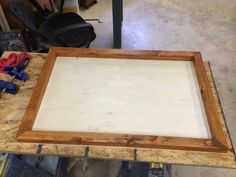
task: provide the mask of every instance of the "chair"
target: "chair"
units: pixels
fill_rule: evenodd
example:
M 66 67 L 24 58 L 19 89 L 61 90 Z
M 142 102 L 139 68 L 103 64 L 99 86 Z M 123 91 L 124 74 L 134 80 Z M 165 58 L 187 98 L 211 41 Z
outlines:
M 62 14 L 64 5 L 64 0 L 49 0 L 51 8 L 51 9 L 46 8 L 48 7 L 43 7 L 36 1 L 38 0 L 28 0 L 29 4 L 30 2 L 38 12 L 39 14 L 45 18 L 47 18 L 53 15 Z M 54 6 L 55 4 L 55 8 Z
M 52 46 L 63 47 L 78 47 L 87 48 L 90 44 L 96 37 L 93 26 L 90 24 L 85 22 L 85 20 L 76 13 L 69 13 L 53 15 L 50 17 L 38 20 L 38 18 L 33 11 L 24 4 L 20 2 L 16 1 L 11 1 L 9 5 L 10 10 L 15 17 L 27 28 L 35 34 L 39 39 L 40 44 L 48 49 Z

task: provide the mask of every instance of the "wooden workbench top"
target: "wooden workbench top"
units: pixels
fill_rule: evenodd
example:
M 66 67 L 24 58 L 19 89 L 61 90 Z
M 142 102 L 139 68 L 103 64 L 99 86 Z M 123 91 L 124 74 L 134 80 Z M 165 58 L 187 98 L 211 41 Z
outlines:
M 88 154 L 88 158 L 105 158 L 110 159 L 131 160 L 155 162 L 160 162 L 174 164 L 176 164 L 222 167 L 232 168 L 236 168 L 235 156 L 222 113 L 213 81 L 209 64 L 205 62 L 205 67 L 207 71 L 208 77 L 211 82 L 212 90 L 217 101 L 219 113 L 228 145 L 230 150 L 226 153 L 190 151 L 161 149 L 141 148 L 115 147 L 105 146 L 93 146 L 77 145 L 55 144 L 19 143 L 15 138 L 20 124 L 25 110 L 31 96 L 34 87 L 38 78 L 46 56 L 46 54 L 38 54 L 32 53 L 33 58 L 27 67 L 26 71 L 29 75 L 29 79 L 27 82 L 15 81 L 20 87 L 20 91 L 15 95 L 4 94 L 0 100 L 0 152 L 19 153 L 45 155 L 70 156 L 82 157 Z M 8 80 L 10 77 L 6 75 L 0 74 L 0 80 Z M 7 56 L 10 52 L 5 52 L 2 56 Z

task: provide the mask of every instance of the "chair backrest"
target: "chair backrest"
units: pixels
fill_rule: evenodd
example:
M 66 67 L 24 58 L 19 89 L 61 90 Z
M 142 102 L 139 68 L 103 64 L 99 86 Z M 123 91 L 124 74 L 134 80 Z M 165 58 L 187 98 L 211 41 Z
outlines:
M 35 0 L 28 0 L 41 14 L 45 17 L 49 15 L 49 13 Z
M 51 41 L 51 44 L 56 46 L 75 47 L 88 47 L 91 41 L 95 39 L 96 35 L 92 26 L 92 25 L 86 23 L 83 18 L 78 15 L 79 14 L 71 13 L 65 13 L 60 15 L 54 16 L 49 19 L 43 23 L 41 24 L 39 29 L 41 33 L 45 35 L 49 41 L 47 42 Z
M 16 1 L 13 1 L 8 4 L 10 5 L 8 5 L 11 12 L 21 23 L 32 31 L 32 32 L 39 33 L 35 24 L 35 19 L 33 11 L 28 7 L 24 4 L 20 2 Z

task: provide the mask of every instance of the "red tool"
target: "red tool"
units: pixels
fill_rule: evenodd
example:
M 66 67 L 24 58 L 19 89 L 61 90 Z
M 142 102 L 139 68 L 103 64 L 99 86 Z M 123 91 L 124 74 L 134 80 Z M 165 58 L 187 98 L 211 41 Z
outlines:
M 6 72 L 13 77 L 9 80 L 11 81 L 0 81 L 0 97 L 3 92 L 7 92 L 13 94 L 17 93 L 18 88 L 17 88 L 16 84 L 12 83 L 14 81 L 15 77 L 16 79 L 25 81 L 27 78 L 27 73 L 24 72 L 25 67 L 28 65 L 29 61 L 31 56 L 25 53 L 21 53 L 18 55 L 14 54 L 9 55 L 8 60 L 6 59 L 2 59 L 5 61 L 0 61 L 3 67 L 4 65 L 7 64 L 12 63 L 6 67 L 4 67 L 3 68 L 2 71 Z M 24 58 L 21 57 L 26 57 Z M 15 65 L 17 66 L 14 66 Z
M 4 68 L 8 67 L 12 66 L 10 67 L 15 67 L 19 65 L 25 58 L 29 58 L 30 59 L 31 57 L 32 56 L 24 52 L 21 53 L 17 54 L 16 53 L 12 53 L 6 58 L 0 58 L 0 73 L 6 73 L 6 71 L 4 71 Z

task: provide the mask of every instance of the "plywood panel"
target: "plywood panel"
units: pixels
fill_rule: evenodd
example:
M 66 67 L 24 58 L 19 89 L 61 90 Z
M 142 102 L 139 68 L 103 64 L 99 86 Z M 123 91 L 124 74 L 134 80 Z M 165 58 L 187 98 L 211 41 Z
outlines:
M 198 138 L 203 138 L 207 139 L 211 137 L 195 74 L 193 65 L 191 61 L 175 61 L 153 60 L 136 60 L 104 59 L 69 57 L 57 57 L 46 91 L 32 130 L 47 131 L 86 132 L 110 133 L 142 135 L 153 135 L 179 137 Z
M 228 147 L 219 118 L 215 101 L 211 91 L 210 85 L 204 67 L 200 52 L 173 51 L 132 51 L 105 49 L 95 49 L 51 48 L 45 63 L 26 110 L 20 127 L 17 136 L 17 141 L 30 142 L 70 144 L 91 145 L 129 147 L 134 147 L 167 149 L 190 150 L 200 151 L 223 152 L 228 151 Z M 192 61 L 190 69 L 196 74 L 196 79 L 199 86 L 195 87 L 199 89 L 203 104 L 211 136 L 207 138 L 176 136 L 168 136 L 148 134 L 141 134 L 139 130 L 131 130 L 134 134 L 118 133 L 121 129 L 124 133 L 122 125 L 120 130 L 104 131 L 82 131 L 61 130 L 38 130 L 34 129 L 34 124 L 40 110 L 39 109 L 46 93 L 48 84 L 50 83 L 50 78 L 57 60 L 66 60 L 72 58 L 56 58 L 59 57 L 76 57 L 85 58 L 82 60 L 105 60 L 110 61 L 119 60 L 123 62 L 128 61 L 145 62 L 153 60 L 157 61 L 174 62 Z M 136 105 L 145 104 L 154 105 L 144 101 L 137 102 L 137 98 L 141 96 L 131 92 L 130 95 L 136 95 L 136 101 L 131 102 L 131 109 L 133 120 L 135 121 L 139 120 L 134 117 L 140 115 L 135 112 L 140 111 Z M 107 101 L 98 102 L 104 99 L 98 99 L 96 109 L 87 108 L 87 111 L 104 109 L 101 105 L 113 108 Z M 115 96 L 115 100 L 126 94 L 113 94 L 121 91 L 113 86 L 108 94 Z M 127 85 L 132 85 L 131 88 L 137 92 L 141 84 L 134 86 L 135 85 L 132 79 L 124 79 Z M 95 94 L 96 97 L 88 99 L 90 103 L 86 105 L 94 105 L 93 101 L 100 97 Z M 128 78 L 136 72 L 143 72 L 141 70 L 134 68 L 132 73 L 128 74 Z M 64 82 L 58 90 L 64 87 L 74 88 Z M 169 85 L 168 88 L 175 87 L 184 84 L 180 82 L 175 85 Z M 150 91 L 143 92 L 141 88 L 142 95 L 150 96 Z M 64 112 L 64 120 L 66 121 L 69 114 Z M 143 118 L 147 119 L 145 114 L 151 117 L 147 109 Z M 65 126 L 59 123 L 57 119 L 53 124 L 58 123 L 63 128 Z M 87 69 L 94 73 L 95 70 L 91 67 Z M 97 75 L 91 78 L 99 78 L 99 74 L 95 74 Z M 100 87 L 103 92 L 106 87 L 100 86 Z M 109 71 L 105 76 L 109 79 Z M 73 94 L 73 99 L 77 94 L 77 89 L 75 94 Z M 179 115 L 173 115 L 173 120 Z M 168 115 L 172 108 L 165 113 Z M 75 68 L 73 74 L 78 73 Z M 111 103 L 117 105 L 116 100 Z M 72 70 L 75 64 L 70 65 Z M 58 104 L 60 100 L 56 100 L 55 103 Z M 176 77 L 175 72 L 171 77 Z M 182 95 L 187 95 L 185 90 Z M 62 73 L 68 73 L 68 69 Z M 202 107 L 200 101 L 198 107 Z M 127 121 L 132 125 L 133 121 Z M 177 67 L 166 67 L 172 69 Z M 122 70 L 125 67 L 121 65 Z M 119 113 L 121 116 L 124 112 Z M 130 105 L 126 103 L 122 105 Z M 115 121 L 111 118 L 111 122 Z M 127 115 L 128 120 L 130 115 Z M 145 77 L 143 81 L 146 82 Z M 109 96 L 107 98 L 114 98 Z M 187 111 L 183 109 L 182 112 Z M 175 78 L 173 81 L 170 82 L 175 82 Z M 157 106 L 161 107 L 158 103 Z M 129 109 L 128 107 L 123 110 Z M 146 126 L 145 131 L 148 129 Z M 113 71 L 111 73 L 117 73 Z M 122 71 L 121 73 L 127 73 Z M 95 130 L 99 128 L 97 126 Z M 172 126 L 169 130 L 171 131 Z M 157 75 L 162 75 L 153 73 Z
M 31 54 L 33 58 L 25 70 L 29 75 L 29 80 L 25 83 L 16 81 L 20 86 L 20 92 L 16 95 L 4 94 L 1 99 L 0 107 L 4 109 L 0 109 L 0 151 L 2 152 L 44 155 L 57 155 L 65 156 L 82 157 L 86 154 L 85 150 L 87 146 L 89 149 L 88 158 L 105 158 L 109 159 L 132 160 L 154 162 L 158 162 L 189 165 L 210 166 L 217 167 L 236 168 L 236 164 L 234 150 L 231 144 L 231 141 L 226 126 L 222 113 L 217 94 L 214 86 L 209 63 L 205 61 L 205 66 L 208 78 L 211 84 L 211 87 L 217 106 L 218 113 L 228 146 L 228 152 L 206 152 L 196 151 L 176 150 L 145 148 L 115 147 L 107 146 L 77 145 L 46 143 L 29 143 L 17 142 L 15 138 L 27 106 L 40 73 L 45 60 L 46 54 L 32 53 Z M 7 75 L 0 75 L 0 79 L 7 80 L 9 79 Z M 6 57 L 11 53 L 5 52 L 3 56 Z M 136 153 L 136 159 L 134 153 L 134 149 Z

